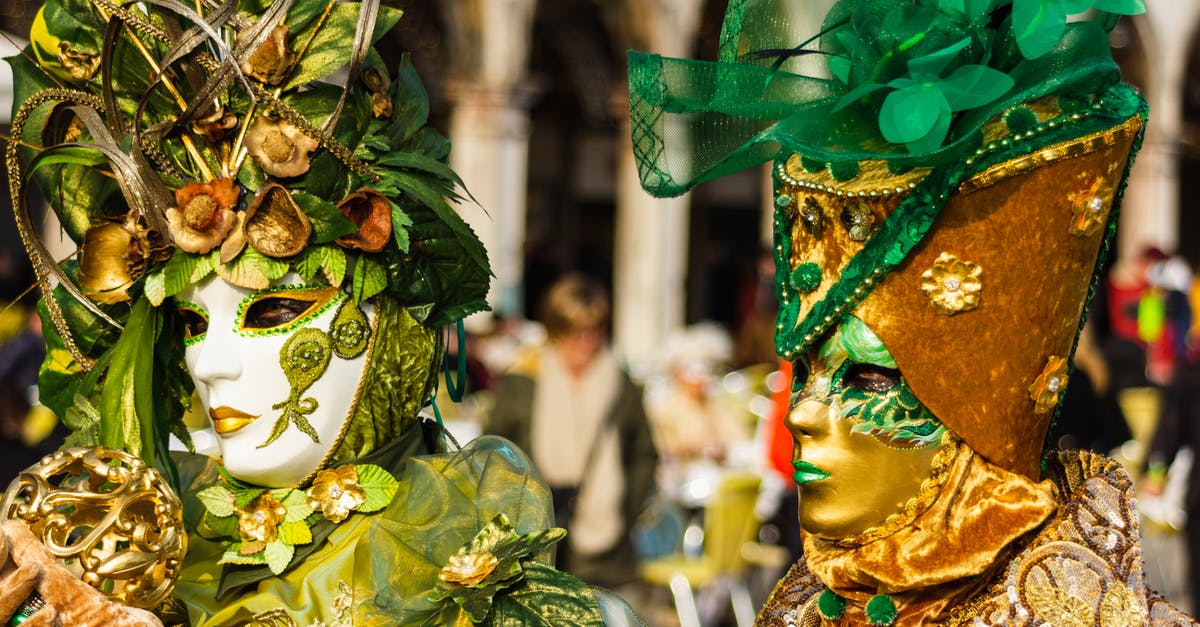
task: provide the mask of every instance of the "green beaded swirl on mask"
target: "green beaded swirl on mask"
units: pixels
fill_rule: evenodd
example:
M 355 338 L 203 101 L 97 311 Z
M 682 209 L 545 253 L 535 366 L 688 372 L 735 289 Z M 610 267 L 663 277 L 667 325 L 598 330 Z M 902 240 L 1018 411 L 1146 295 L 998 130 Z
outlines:
M 370 335 L 370 326 L 366 317 L 357 304 L 350 299 L 346 299 L 339 308 L 330 327 L 330 334 L 333 353 L 341 359 L 352 359 L 362 354 L 368 346 Z
M 304 392 L 325 373 L 331 357 L 333 343 L 329 335 L 323 331 L 310 327 L 301 329 L 286 341 L 281 350 L 280 363 L 291 387 L 291 391 L 287 399 L 272 406 L 282 411 L 277 419 L 267 440 L 257 448 L 263 448 L 281 436 L 292 423 L 301 431 L 311 437 L 314 442 L 319 442 L 319 436 L 307 418 L 319 406 L 315 398 L 301 398 Z

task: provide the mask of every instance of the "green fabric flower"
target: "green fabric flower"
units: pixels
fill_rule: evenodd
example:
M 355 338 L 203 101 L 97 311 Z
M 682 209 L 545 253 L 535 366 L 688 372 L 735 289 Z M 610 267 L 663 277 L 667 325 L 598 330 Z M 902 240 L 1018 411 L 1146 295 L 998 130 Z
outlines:
M 1120 15 L 1132 15 L 1144 13 L 1146 9 L 1144 0 L 1012 0 L 1012 22 L 1017 44 L 1022 55 L 1029 59 L 1036 59 L 1046 54 L 1058 44 L 1066 30 L 1068 16 L 1082 13 L 1092 9 Z
M 436 602 L 451 599 L 477 623 L 483 621 L 491 611 L 493 599 L 498 592 L 519 582 L 525 575 L 525 566 L 540 552 L 563 538 L 567 532 L 559 528 L 552 528 L 536 533 L 522 535 L 517 533 L 505 515 L 501 513 L 494 518 L 466 545 L 448 559 L 440 574 L 438 585 L 430 594 L 430 599 Z
M 980 64 L 965 64 L 956 68 L 943 78 L 942 74 L 973 41 L 968 37 L 932 53 L 911 59 L 907 62 L 908 74 L 885 83 L 866 83 L 851 91 L 841 98 L 835 110 L 847 106 L 860 98 L 880 89 L 894 89 L 884 100 L 879 113 L 879 128 L 886 141 L 905 145 L 913 153 L 931 151 L 941 146 L 951 127 L 953 113 L 987 105 L 999 99 L 1015 85 L 1013 79 L 1003 72 Z

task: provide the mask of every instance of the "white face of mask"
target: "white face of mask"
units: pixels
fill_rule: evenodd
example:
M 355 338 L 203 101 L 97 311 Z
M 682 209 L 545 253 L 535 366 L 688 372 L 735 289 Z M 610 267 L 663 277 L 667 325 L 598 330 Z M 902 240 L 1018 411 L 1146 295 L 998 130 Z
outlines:
M 330 326 L 347 295 L 335 288 L 305 285 L 294 272 L 276 281 L 269 289 L 256 291 L 233 287 L 216 276 L 180 293 L 176 300 L 188 330 L 186 362 L 201 401 L 217 434 L 226 470 L 240 480 L 269 488 L 293 486 L 313 472 L 330 453 L 349 415 L 366 362 L 366 352 L 348 360 L 330 355 L 328 341 L 321 342 L 318 332 L 328 338 Z M 316 380 L 306 373 L 319 373 L 322 353 L 328 365 Z M 362 308 L 370 317 L 371 305 L 363 303 Z M 293 364 L 286 370 L 280 362 L 287 359 Z M 290 358 L 281 356 L 288 345 Z

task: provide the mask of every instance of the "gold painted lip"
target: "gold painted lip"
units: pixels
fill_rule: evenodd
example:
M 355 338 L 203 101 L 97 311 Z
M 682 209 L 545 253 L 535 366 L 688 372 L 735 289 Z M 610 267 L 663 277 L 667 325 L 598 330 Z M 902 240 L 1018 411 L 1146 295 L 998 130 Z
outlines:
M 213 425 L 214 431 L 219 435 L 226 435 L 231 434 L 243 428 L 256 420 L 259 416 L 245 413 L 236 409 L 224 406 L 209 409 L 209 415 Z

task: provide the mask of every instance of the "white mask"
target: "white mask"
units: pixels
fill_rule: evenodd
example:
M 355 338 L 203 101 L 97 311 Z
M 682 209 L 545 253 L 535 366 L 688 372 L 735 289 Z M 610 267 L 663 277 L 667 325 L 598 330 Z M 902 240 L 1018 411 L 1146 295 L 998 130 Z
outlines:
M 200 399 L 216 431 L 226 471 L 242 481 L 270 488 L 295 486 L 321 465 L 337 442 L 344 424 L 348 421 L 360 379 L 363 375 L 368 355 L 365 351 L 348 360 L 330 354 L 325 372 L 303 390 L 296 389 L 281 363 L 281 351 L 296 334 L 328 334 L 340 305 L 349 297 L 341 290 L 324 286 L 305 286 L 297 274 L 289 273 L 265 290 L 254 291 L 232 286 L 215 276 L 182 292 L 175 298 L 189 330 L 185 359 Z M 361 308 L 370 316 L 372 306 L 364 303 Z M 315 401 L 316 408 L 310 407 L 307 398 Z M 300 428 L 310 425 L 312 434 Z

